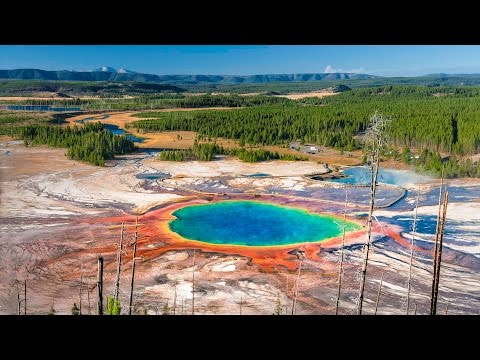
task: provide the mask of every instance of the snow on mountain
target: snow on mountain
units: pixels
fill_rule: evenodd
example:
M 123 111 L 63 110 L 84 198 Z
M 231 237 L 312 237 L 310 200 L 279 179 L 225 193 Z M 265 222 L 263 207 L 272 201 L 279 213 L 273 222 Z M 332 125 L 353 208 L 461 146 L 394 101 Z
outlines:
M 116 73 L 117 71 L 117 70 L 111 67 L 107 66 L 101 66 L 103 67 L 96 68 L 95 71 L 98 72 L 103 72 Z
M 134 71 L 123 68 L 119 68 L 117 71 L 117 73 L 137 73 Z

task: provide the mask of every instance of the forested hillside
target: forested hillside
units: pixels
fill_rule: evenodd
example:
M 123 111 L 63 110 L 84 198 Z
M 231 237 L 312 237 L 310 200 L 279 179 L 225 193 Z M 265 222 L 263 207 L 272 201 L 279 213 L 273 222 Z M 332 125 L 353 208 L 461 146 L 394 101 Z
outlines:
M 43 92 L 60 93 L 68 97 L 78 95 L 121 96 L 127 94 L 144 94 L 169 92 L 180 93 L 185 91 L 183 88 L 167 84 L 162 84 L 139 82 L 106 82 L 100 81 L 96 82 L 76 81 L 56 81 L 34 80 L 0 80 L 0 95 L 5 96 L 26 96 L 34 94 L 38 92 Z
M 369 89 L 357 89 L 321 99 L 313 98 L 283 104 L 259 106 L 226 111 L 212 110 L 192 112 L 145 112 L 137 115 L 146 119 L 134 123 L 129 126 L 148 132 L 157 131 L 184 130 L 197 131 L 201 137 L 238 139 L 240 143 L 261 144 L 282 144 L 295 139 L 327 146 L 350 150 L 360 146 L 360 142 L 353 137 L 363 132 L 371 115 L 377 111 L 392 118 L 389 140 L 392 145 L 425 148 L 436 151 L 461 154 L 472 154 L 480 151 L 480 88 L 476 87 L 471 88 L 395 86 L 388 86 Z
M 327 116 L 319 113 L 319 107 L 311 106 L 286 105 L 282 106 L 270 106 L 252 107 L 226 111 L 210 110 L 191 112 L 149 113 L 142 113 L 137 116 L 148 118 L 154 117 L 158 118 L 135 122 L 129 126 L 149 132 L 156 131 L 182 130 L 197 131 L 200 137 L 211 138 L 221 137 L 225 138 L 238 139 L 240 144 L 262 144 L 266 145 L 281 144 L 294 139 L 303 139 L 327 146 L 338 147 L 344 147 L 351 150 L 358 144 L 352 137 L 357 131 L 362 129 L 362 122 L 345 121 L 337 119 L 336 110 Z
M 480 88 L 476 87 L 466 88 L 438 87 L 401 87 L 388 86 L 372 89 L 359 89 L 333 97 L 322 99 L 321 103 L 328 107 L 333 107 L 351 112 L 352 119 L 355 115 L 360 114 L 364 117 L 376 110 L 391 117 L 392 121 L 389 136 L 390 143 L 394 145 L 425 148 L 432 150 L 450 153 L 465 154 L 477 153 L 480 149 L 480 109 L 478 105 L 480 101 Z

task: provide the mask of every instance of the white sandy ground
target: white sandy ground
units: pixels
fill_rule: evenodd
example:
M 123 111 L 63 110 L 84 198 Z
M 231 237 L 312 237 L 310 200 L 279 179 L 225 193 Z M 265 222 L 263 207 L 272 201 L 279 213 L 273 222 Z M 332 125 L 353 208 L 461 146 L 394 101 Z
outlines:
M 276 161 L 257 163 L 246 163 L 236 159 L 226 159 L 217 161 L 205 162 L 196 161 L 190 162 L 175 162 L 151 160 L 144 161 L 145 165 L 159 171 L 170 173 L 174 176 L 184 175 L 190 177 L 238 176 L 259 173 L 265 173 L 274 176 L 295 176 L 316 173 L 324 173 L 327 171 L 323 165 L 308 161 L 297 162 L 291 161 Z
M 0 199 L 2 205 L 0 209 L 0 217 L 37 218 L 47 218 L 53 216 L 66 218 L 77 215 L 92 215 L 100 213 L 100 209 L 118 205 L 119 207 L 127 210 L 144 209 L 163 203 L 182 198 L 182 196 L 175 194 L 173 188 L 169 188 L 173 193 L 154 193 L 141 187 L 142 180 L 135 177 L 137 173 L 160 171 L 174 175 L 195 176 L 199 178 L 170 179 L 172 186 L 180 186 L 190 183 L 201 183 L 205 178 L 222 175 L 237 176 L 258 173 L 267 173 L 273 176 L 294 176 L 290 178 L 239 178 L 231 180 L 228 185 L 232 186 L 251 183 L 254 188 L 275 185 L 285 188 L 301 190 L 306 184 L 305 179 L 297 175 L 312 173 L 319 173 L 327 171 L 323 166 L 312 162 L 301 162 L 279 161 L 256 164 L 245 163 L 234 159 L 227 159 L 210 162 L 196 162 L 182 163 L 155 161 L 141 156 L 126 156 L 127 161 L 116 161 L 104 168 L 89 166 L 74 162 L 77 166 L 71 166 L 67 169 L 58 166 L 52 169 L 44 168 L 25 176 L 9 176 L 10 168 L 16 164 L 2 157 L 2 176 Z M 32 149 L 27 149 L 19 142 L 8 141 L 0 144 L 4 153 L 8 151 L 12 154 L 10 160 L 24 156 L 30 151 L 42 152 L 47 156 L 52 155 L 52 161 L 57 157 L 63 157 L 62 151 L 39 147 Z
M 0 194 L 0 217 L 42 217 L 47 218 L 51 216 L 64 217 L 75 215 L 91 215 L 99 213 L 94 207 L 107 207 L 114 204 L 125 205 L 132 209 L 149 207 L 183 197 L 174 193 L 168 194 L 155 194 L 138 186 L 143 180 L 134 178 L 139 166 L 133 157 L 132 160 L 109 167 L 78 166 L 78 169 L 56 170 L 45 169 L 37 174 L 17 178 L 10 181 L 7 175 L 2 177 L 1 182 L 2 190 Z M 2 169 L 2 173 L 8 174 L 8 169 Z
M 311 185 L 308 187 L 320 187 L 324 185 L 317 181 L 316 183 L 312 183 L 312 181 L 308 181 L 304 178 L 300 177 L 296 177 L 292 177 L 270 178 L 238 178 L 227 181 L 229 186 L 233 186 L 246 185 L 253 188 L 263 188 L 271 186 L 275 186 L 287 189 L 294 190 L 303 190 L 307 185 Z
M 448 204 L 447 211 L 447 221 L 449 220 L 469 222 L 480 221 L 480 202 L 467 202 L 463 203 L 457 202 L 452 202 Z M 401 215 L 405 215 L 406 218 L 413 219 L 414 211 L 394 211 L 386 209 L 384 210 L 375 210 L 375 215 L 380 216 L 391 217 Z M 431 215 L 437 216 L 438 212 L 438 206 L 419 206 L 418 211 L 419 215 Z
M 452 202 L 448 204 L 447 211 L 447 221 L 449 220 L 471 222 L 476 221 L 480 221 L 480 203 L 476 202 L 468 202 L 462 203 L 456 202 Z M 429 215 L 438 215 L 438 206 L 424 206 L 419 209 L 419 212 L 421 208 L 422 214 Z
M 98 214 L 101 210 L 85 209 L 85 207 L 106 207 L 113 204 L 127 204 L 130 209 L 154 206 L 183 197 L 175 194 L 153 194 L 140 188 L 135 190 L 134 185 L 130 186 L 121 183 L 121 175 L 117 178 L 108 176 L 104 177 L 98 174 L 75 180 L 70 178 L 65 174 L 60 173 L 53 175 L 43 175 L 33 176 L 19 184 L 8 182 L 2 183 L 2 192 L 0 196 L 2 206 L 0 210 L 0 217 L 14 216 L 27 218 L 32 216 L 48 218 L 52 216 L 67 217 L 74 215 L 89 215 Z M 54 181 L 49 177 L 55 177 Z M 66 200 L 61 202 L 55 200 Z M 73 210 L 64 210 L 69 208 Z
M 291 177 L 280 177 L 258 178 L 235 178 L 226 180 L 227 186 L 219 183 L 215 184 L 209 184 L 209 188 L 220 190 L 230 187 L 240 187 L 245 189 L 249 189 L 257 191 L 260 191 L 272 186 L 289 190 L 301 191 L 307 188 L 318 188 L 326 186 L 321 182 L 307 179 L 300 177 L 293 176 Z M 184 187 L 199 186 L 206 183 L 206 179 L 204 177 L 196 178 L 179 178 L 165 179 L 162 183 L 181 188 Z
M 282 295 L 282 290 L 271 284 L 245 280 L 235 281 L 221 280 L 216 277 L 226 273 L 232 273 L 236 264 L 243 266 L 249 261 L 244 258 L 231 256 L 221 257 L 212 256 L 206 266 L 195 266 L 196 276 L 196 289 L 195 300 L 196 314 L 212 313 L 231 314 L 239 314 L 241 301 L 242 303 L 242 314 L 265 314 L 272 313 L 276 300 Z M 190 314 L 192 305 L 192 267 L 176 272 L 172 271 L 165 275 L 169 283 L 148 286 L 144 287 L 144 296 L 156 298 L 159 305 L 156 310 L 149 310 L 150 315 L 161 313 L 162 305 L 168 301 L 169 306 L 173 307 L 175 288 L 172 283 L 177 280 L 176 292 L 177 296 L 176 314 L 180 314 L 182 310 L 182 301 L 184 313 Z M 157 267 L 152 272 L 159 274 L 164 274 L 164 270 Z M 209 291 L 201 291 L 206 285 Z M 206 283 L 205 279 L 210 279 L 211 275 L 213 278 Z M 161 256 L 170 256 L 166 254 Z
M 195 303 L 197 314 L 207 313 L 238 314 L 240 301 L 244 303 L 243 314 L 271 314 L 277 299 L 281 300 L 283 306 L 285 297 L 285 276 L 281 282 L 268 280 L 269 274 L 265 277 L 258 275 L 254 278 L 248 278 L 247 262 L 240 256 L 211 255 L 195 267 L 196 288 Z M 364 314 L 373 314 L 376 295 L 381 273 L 385 272 L 379 314 L 406 314 L 407 277 L 409 266 L 409 251 L 391 252 L 381 241 L 373 246 L 369 266 L 369 272 L 364 309 Z M 188 264 L 191 260 L 186 252 L 181 252 L 164 254 L 152 264 L 150 277 L 164 277 L 162 283 L 146 285 L 142 292 L 144 298 L 154 299 L 157 306 L 149 309 L 149 314 L 161 313 L 162 305 L 167 301 L 172 307 L 175 289 L 173 283 L 177 280 L 177 314 L 180 313 L 182 298 L 186 314 L 191 312 L 192 266 Z M 443 265 L 438 308 L 443 311 L 448 300 L 452 313 L 471 313 L 477 305 L 476 294 L 480 293 L 480 282 L 475 272 L 455 264 L 446 263 Z M 336 289 L 336 276 L 329 278 L 313 273 L 303 273 L 301 278 L 298 308 L 298 314 L 311 314 L 310 299 L 307 294 L 332 306 L 323 309 L 323 313 L 332 313 L 334 309 Z M 414 265 L 412 272 L 411 311 L 413 313 L 414 303 L 418 304 L 418 312 L 424 314 L 428 312 L 431 277 L 431 261 L 423 255 L 415 254 Z M 345 275 L 341 301 L 342 313 L 354 313 L 356 296 L 358 292 L 358 276 L 363 255 L 361 250 L 347 248 L 345 252 Z M 338 251 L 325 254 L 321 264 L 306 261 L 305 268 L 315 264 L 330 273 L 339 271 L 337 266 L 324 267 L 326 260 L 335 263 L 339 256 Z M 166 259 L 179 261 L 187 260 L 186 265 L 167 265 Z M 290 278 L 290 288 L 292 285 L 293 273 Z M 235 277 L 238 272 L 244 276 Z
M 318 91 L 314 91 L 305 93 L 295 93 L 284 95 L 273 95 L 279 97 L 284 97 L 289 99 L 296 100 L 306 98 L 315 97 L 322 98 L 327 96 L 331 96 L 339 94 L 340 93 L 336 93 L 327 91 L 317 90 Z
M 444 243 L 445 247 L 460 251 L 464 253 L 471 254 L 480 258 L 480 202 L 450 202 L 447 208 L 446 224 L 456 232 L 461 231 L 467 231 L 467 233 L 463 233 L 459 235 L 446 235 Z M 378 217 L 385 217 L 390 218 L 396 216 L 400 216 L 413 222 L 414 210 L 408 211 L 394 211 L 386 209 L 384 210 L 375 210 L 374 215 Z M 438 214 L 438 206 L 420 206 L 418 209 L 418 214 L 421 220 L 421 216 L 431 216 L 436 217 Z M 416 232 L 415 238 L 423 241 L 432 242 L 435 234 L 425 234 Z M 401 235 L 411 240 L 412 232 L 406 232 Z M 452 243 L 447 240 L 450 238 L 457 243 Z
M 409 268 L 409 253 L 408 249 L 401 250 L 397 253 L 388 250 L 382 242 L 374 244 L 370 255 L 369 268 L 373 267 L 377 268 L 377 275 L 367 277 L 367 286 L 371 286 L 371 300 L 367 302 L 371 308 L 365 312 L 369 314 L 373 313 L 375 295 L 378 290 L 381 271 L 385 275 L 382 288 L 382 300 L 379 310 L 379 314 L 405 314 L 406 309 L 407 284 Z M 440 284 L 439 302 L 438 307 L 443 311 L 448 301 L 456 307 L 455 313 L 465 312 L 469 313 L 479 305 L 476 296 L 480 291 L 480 283 L 476 272 L 461 266 L 444 262 L 442 266 Z M 411 306 L 411 312 L 416 302 L 424 315 L 428 308 L 430 301 L 429 292 L 431 284 L 431 270 L 432 264 L 431 255 L 414 253 L 412 273 Z M 361 264 L 363 255 L 359 250 L 345 249 L 345 263 L 350 264 L 354 263 Z M 354 312 L 355 294 L 349 299 L 352 315 Z M 401 300 L 400 305 L 389 304 L 389 299 Z M 336 255 L 327 254 L 333 261 Z M 353 276 L 348 271 L 346 277 Z M 359 277 L 357 272 L 353 278 Z

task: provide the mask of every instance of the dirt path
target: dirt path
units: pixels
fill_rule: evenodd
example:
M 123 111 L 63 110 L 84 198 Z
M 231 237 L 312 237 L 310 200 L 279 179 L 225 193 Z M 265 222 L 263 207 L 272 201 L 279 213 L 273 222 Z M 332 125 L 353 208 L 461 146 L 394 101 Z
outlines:
M 276 95 L 274 96 L 280 97 L 284 97 L 293 100 L 299 100 L 299 99 L 315 97 L 321 98 L 329 96 L 331 96 L 339 94 L 339 93 L 330 92 L 326 91 L 311 91 L 313 92 L 299 93 L 294 93 L 283 95 Z

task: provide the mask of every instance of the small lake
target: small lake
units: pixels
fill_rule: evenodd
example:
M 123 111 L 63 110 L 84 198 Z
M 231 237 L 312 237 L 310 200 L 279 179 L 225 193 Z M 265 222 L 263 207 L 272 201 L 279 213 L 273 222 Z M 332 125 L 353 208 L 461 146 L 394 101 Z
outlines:
M 173 176 L 171 174 L 165 173 L 140 173 L 142 174 L 137 174 L 136 177 L 137 179 L 150 180 L 165 179 L 170 178 Z
M 105 129 L 111 132 L 115 135 L 126 135 L 126 138 L 130 140 L 135 143 L 141 143 L 145 141 L 145 139 L 128 133 L 124 130 L 118 127 L 117 125 L 107 124 L 104 123 L 103 125 Z M 80 124 L 84 124 L 87 121 L 96 121 L 106 119 L 111 116 L 109 115 L 104 115 L 101 117 L 87 117 L 83 119 L 76 120 L 75 122 Z
M 270 174 L 262 173 L 256 173 L 252 174 L 244 175 L 246 177 L 256 178 L 257 177 L 261 178 L 264 177 L 268 177 L 272 176 Z
M 77 123 L 82 124 L 86 123 L 84 122 L 86 121 L 92 121 L 97 120 L 95 121 L 107 119 L 111 116 L 108 114 L 104 115 L 95 117 L 88 117 L 74 121 Z
M 128 139 L 135 143 L 141 143 L 145 141 L 145 139 L 136 136 L 128 133 L 124 130 L 120 128 L 116 125 L 107 124 L 103 124 L 106 130 L 110 131 L 111 132 L 115 135 L 125 135 L 127 139 Z
M 47 111 L 62 112 L 77 111 L 81 111 L 81 107 L 55 107 L 48 105 L 10 105 L 6 106 L 7 111 L 8 110 L 19 111 Z
M 114 135 L 124 135 L 128 138 L 127 139 L 137 143 L 141 143 L 145 141 L 145 139 L 128 133 L 124 130 L 119 128 L 117 125 L 107 124 L 103 124 L 104 128 L 111 132 Z M 111 116 L 107 114 L 100 117 L 93 117 L 93 116 L 78 120 L 75 120 L 76 123 L 81 124 L 85 124 L 85 121 L 95 121 L 107 119 Z

